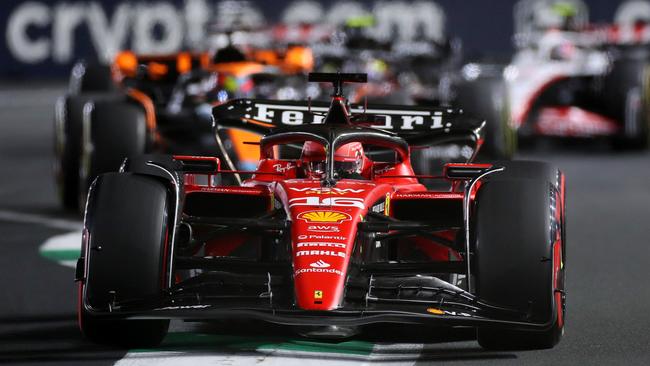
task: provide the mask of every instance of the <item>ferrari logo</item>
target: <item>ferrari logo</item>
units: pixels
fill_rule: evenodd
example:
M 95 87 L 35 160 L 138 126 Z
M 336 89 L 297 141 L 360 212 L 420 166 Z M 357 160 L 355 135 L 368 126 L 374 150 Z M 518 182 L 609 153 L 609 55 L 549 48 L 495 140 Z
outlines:
M 322 299 L 323 297 L 323 291 L 319 290 L 315 290 L 314 293 L 314 299 Z

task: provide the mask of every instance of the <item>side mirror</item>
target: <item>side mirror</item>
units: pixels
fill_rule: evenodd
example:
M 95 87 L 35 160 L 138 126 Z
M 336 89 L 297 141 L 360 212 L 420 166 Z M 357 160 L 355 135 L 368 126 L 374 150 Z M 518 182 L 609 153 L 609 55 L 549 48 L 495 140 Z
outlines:
M 443 175 L 446 179 L 451 180 L 471 180 L 479 176 L 489 169 L 494 166 L 491 164 L 482 164 L 460 163 L 446 163 L 443 168 Z

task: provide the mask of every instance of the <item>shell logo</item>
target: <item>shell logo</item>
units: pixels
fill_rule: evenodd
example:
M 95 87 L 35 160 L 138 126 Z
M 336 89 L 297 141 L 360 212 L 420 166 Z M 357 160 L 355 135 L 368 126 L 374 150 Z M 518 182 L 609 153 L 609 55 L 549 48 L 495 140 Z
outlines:
M 326 223 L 340 223 L 344 221 L 351 220 L 351 216 L 349 214 L 336 211 L 310 211 L 306 212 L 303 212 L 296 217 L 303 220 L 307 222 Z

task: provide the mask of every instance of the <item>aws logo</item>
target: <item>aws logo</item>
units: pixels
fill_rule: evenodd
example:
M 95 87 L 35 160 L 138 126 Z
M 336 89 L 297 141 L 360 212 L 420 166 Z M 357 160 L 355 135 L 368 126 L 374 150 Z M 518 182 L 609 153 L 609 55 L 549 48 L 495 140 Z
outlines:
M 309 211 L 298 214 L 297 218 L 309 223 L 340 223 L 351 220 L 351 216 L 349 214 L 337 211 Z
M 313 232 L 332 233 L 336 233 L 340 232 L 339 226 L 335 225 L 308 225 L 307 230 L 308 231 Z

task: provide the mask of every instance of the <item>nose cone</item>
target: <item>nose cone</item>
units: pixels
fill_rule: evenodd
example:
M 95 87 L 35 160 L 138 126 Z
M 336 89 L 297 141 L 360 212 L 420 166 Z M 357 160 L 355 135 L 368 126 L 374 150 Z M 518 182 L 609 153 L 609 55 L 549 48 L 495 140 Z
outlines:
M 335 309 L 339 306 L 344 283 L 345 273 L 343 259 L 329 260 L 320 259 L 315 261 L 296 258 L 296 269 L 295 285 L 297 304 L 300 308 L 308 310 L 330 310 Z M 309 252 L 311 257 L 324 256 L 322 253 L 333 253 L 327 251 L 315 250 Z M 337 254 L 340 252 L 332 252 Z
M 347 271 L 357 232 L 357 224 L 366 213 L 369 200 L 377 198 L 368 194 L 374 185 L 368 184 L 351 184 L 347 186 L 339 183 L 334 187 L 322 187 L 319 182 L 296 181 L 283 182 L 292 224 L 291 230 L 295 296 L 297 305 L 304 310 L 331 310 L 340 307 L 342 301 Z
M 348 213 L 343 210 L 336 210 L 329 208 L 310 210 L 295 209 L 295 215 L 293 235 L 293 249 L 294 281 L 298 306 L 303 309 L 314 310 L 331 310 L 339 306 L 343 292 L 347 268 L 356 232 L 356 221 L 353 216 L 354 212 Z

